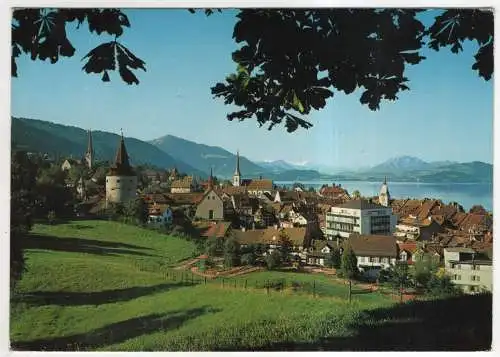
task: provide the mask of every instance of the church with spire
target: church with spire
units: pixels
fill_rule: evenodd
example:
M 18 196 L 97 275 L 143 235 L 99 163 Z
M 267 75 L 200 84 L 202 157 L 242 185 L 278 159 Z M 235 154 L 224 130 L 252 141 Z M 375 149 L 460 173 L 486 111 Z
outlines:
M 91 130 L 88 130 L 88 143 L 87 150 L 84 157 L 84 162 L 86 166 L 88 169 L 92 169 L 93 163 L 95 158 L 94 156 L 94 152 L 92 138 L 92 134 Z
M 233 175 L 233 179 L 232 181 L 234 186 L 238 187 L 241 186 L 241 178 L 240 165 L 239 150 L 237 151 L 237 155 L 236 166 L 235 171 Z
M 106 177 L 106 206 L 110 203 L 126 203 L 136 198 L 137 192 L 137 176 L 130 164 L 128 154 L 125 145 L 124 138 L 122 133 L 118 146 L 114 162 L 109 171 Z
M 388 207 L 390 202 L 390 195 L 387 183 L 387 178 L 385 177 L 379 193 L 379 204 L 383 206 Z

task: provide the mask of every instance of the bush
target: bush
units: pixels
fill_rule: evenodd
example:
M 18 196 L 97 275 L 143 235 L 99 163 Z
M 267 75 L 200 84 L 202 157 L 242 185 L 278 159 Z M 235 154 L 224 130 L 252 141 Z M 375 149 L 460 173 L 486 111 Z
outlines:
M 55 224 L 56 220 L 56 214 L 54 210 L 50 210 L 52 211 L 49 211 L 47 217 L 48 223 L 52 225 Z
M 266 256 L 265 260 L 268 270 L 273 270 L 281 266 L 282 262 L 281 258 L 281 254 L 277 250 L 273 250 L 271 253 Z
M 256 261 L 256 257 L 254 253 L 252 252 L 248 252 L 250 253 L 246 253 L 241 256 L 241 263 L 244 265 L 255 265 Z

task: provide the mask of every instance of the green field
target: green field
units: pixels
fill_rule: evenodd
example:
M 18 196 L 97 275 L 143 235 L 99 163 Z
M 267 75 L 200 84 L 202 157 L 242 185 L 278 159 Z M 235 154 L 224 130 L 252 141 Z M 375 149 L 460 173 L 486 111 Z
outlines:
M 99 221 L 76 221 L 54 226 L 36 225 L 31 236 L 25 243 L 27 251 L 27 270 L 11 299 L 11 346 L 18 350 L 95 350 L 150 351 L 173 350 L 189 351 L 200 350 L 354 350 L 400 349 L 407 350 L 485 349 L 490 345 L 491 296 L 477 296 L 449 300 L 396 305 L 389 299 L 376 293 L 354 295 L 351 305 L 346 300 L 346 287 L 321 276 L 296 273 L 260 272 L 238 277 L 240 282 L 244 279 L 262 281 L 284 278 L 292 280 L 317 281 L 317 297 L 306 293 L 272 292 L 268 295 L 264 289 L 224 287 L 217 281 L 207 284 L 195 284 L 166 277 L 165 272 L 178 262 L 192 256 L 195 246 L 184 240 L 113 222 Z M 144 272 L 144 265 L 152 269 Z

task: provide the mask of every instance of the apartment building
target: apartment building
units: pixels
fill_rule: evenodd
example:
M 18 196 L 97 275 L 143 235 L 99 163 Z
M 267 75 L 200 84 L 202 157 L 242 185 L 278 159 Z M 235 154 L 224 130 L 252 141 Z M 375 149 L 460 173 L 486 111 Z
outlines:
M 392 214 L 392 208 L 379 205 L 362 199 L 352 200 L 338 206 L 332 207 L 330 211 L 326 213 L 326 237 L 330 240 L 335 239 L 337 235 L 343 238 L 347 238 L 353 233 L 368 235 L 391 235 L 394 231 L 397 221 L 397 217 Z
M 444 255 L 445 271 L 451 278 L 453 283 L 461 287 L 465 293 L 474 293 L 484 291 L 488 291 L 492 292 L 493 287 L 492 264 L 492 260 L 488 258 L 485 254 L 477 252 L 471 248 L 453 247 L 455 248 L 444 248 Z

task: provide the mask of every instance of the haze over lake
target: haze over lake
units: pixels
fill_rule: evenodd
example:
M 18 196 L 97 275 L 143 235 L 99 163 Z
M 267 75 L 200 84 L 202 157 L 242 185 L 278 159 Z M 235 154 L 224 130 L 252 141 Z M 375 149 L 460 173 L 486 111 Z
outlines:
M 493 183 L 428 183 L 406 182 L 388 182 L 391 197 L 399 199 L 408 198 L 413 198 L 418 199 L 429 198 L 440 199 L 445 203 L 454 202 L 458 202 L 465 210 L 469 210 L 474 204 L 479 204 L 489 211 L 493 210 Z M 379 192 L 382 182 L 354 181 L 337 181 L 334 183 L 339 184 L 351 194 L 354 190 L 358 190 L 362 196 L 376 196 Z M 301 181 L 307 188 L 312 187 L 318 189 L 324 184 L 332 185 L 332 181 Z M 276 181 L 275 183 L 280 186 L 291 186 L 295 182 L 289 181 Z

